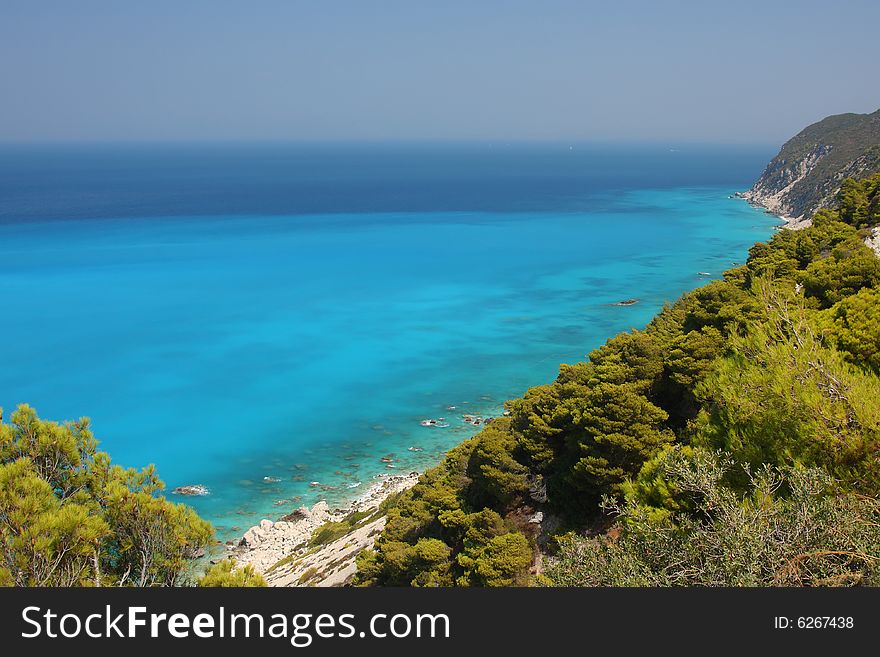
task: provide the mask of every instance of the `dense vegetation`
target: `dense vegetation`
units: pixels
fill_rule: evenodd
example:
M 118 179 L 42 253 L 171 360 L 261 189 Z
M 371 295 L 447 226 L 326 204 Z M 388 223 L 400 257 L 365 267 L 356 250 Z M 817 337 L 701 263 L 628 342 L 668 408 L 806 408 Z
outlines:
M 723 279 L 695 290 L 662 310 L 644 330 L 617 335 L 591 354 L 588 362 L 562 366 L 557 380 L 508 403 L 509 416 L 495 421 L 452 452 L 395 503 L 374 551 L 360 554 L 358 582 L 370 585 L 521 585 L 538 582 L 563 585 L 764 585 L 877 583 L 880 554 L 880 461 L 880 260 L 863 242 L 868 227 L 880 222 L 880 175 L 842 185 L 837 210 L 820 210 L 808 230 L 780 232 L 752 248 L 746 265 L 726 272 Z
M 186 505 L 172 503 L 159 494 L 164 486 L 151 466 L 140 471 L 112 465 L 108 454 L 99 451 L 87 418 L 63 424 L 41 420 L 30 406 L 20 406 L 5 423 L 0 409 L 0 586 L 173 586 L 192 582 L 194 559 L 213 542 L 213 528 Z M 210 569 L 198 583 L 207 586 L 264 585 L 263 579 L 249 570 L 232 571 L 232 563 L 224 560 Z
M 661 454 L 634 482 L 632 493 L 622 502 L 607 501 L 605 510 L 620 519 L 614 532 L 593 538 L 561 537 L 559 555 L 548 570 L 549 580 L 558 585 L 588 586 L 769 586 L 878 585 L 876 564 L 880 550 L 880 503 L 874 498 L 842 491 L 823 469 L 764 466 L 757 471 L 744 470 L 749 480 L 745 487 L 730 486 L 725 480 L 735 462 L 705 449 L 679 446 Z

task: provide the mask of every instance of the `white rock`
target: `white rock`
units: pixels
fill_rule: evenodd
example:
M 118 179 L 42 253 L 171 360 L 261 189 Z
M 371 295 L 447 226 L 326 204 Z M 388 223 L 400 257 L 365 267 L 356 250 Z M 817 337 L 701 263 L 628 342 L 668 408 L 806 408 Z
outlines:
M 316 521 L 323 522 L 330 518 L 331 514 L 327 502 L 322 500 L 314 505 L 311 510 L 311 515 Z
M 264 541 L 267 535 L 265 531 L 258 527 L 253 527 L 244 534 L 241 540 L 241 543 L 250 547 L 258 545 Z

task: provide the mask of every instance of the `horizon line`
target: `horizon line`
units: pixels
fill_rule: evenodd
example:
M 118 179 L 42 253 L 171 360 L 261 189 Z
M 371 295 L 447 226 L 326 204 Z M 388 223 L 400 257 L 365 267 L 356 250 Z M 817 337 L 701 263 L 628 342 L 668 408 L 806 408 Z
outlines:
M 491 147 L 502 147 L 537 145 L 567 146 L 640 145 L 665 146 L 780 146 L 782 142 L 763 140 L 681 139 L 638 138 L 577 138 L 573 139 L 555 138 L 366 138 L 293 138 L 173 138 L 151 139 L 136 138 L 126 139 L 83 138 L 59 139 L 0 139 L 0 146 L 66 146 L 87 145 L 102 146 L 125 145 L 135 146 L 200 145 L 259 145 L 263 146 L 282 145 L 430 145 L 436 146 L 449 145 L 483 145 Z

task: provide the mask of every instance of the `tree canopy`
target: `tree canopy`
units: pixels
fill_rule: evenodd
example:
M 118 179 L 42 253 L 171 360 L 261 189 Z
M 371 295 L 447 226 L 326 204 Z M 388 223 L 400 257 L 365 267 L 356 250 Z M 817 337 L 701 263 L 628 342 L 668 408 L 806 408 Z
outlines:
M 109 455 L 99 451 L 87 418 L 61 424 L 40 419 L 34 409 L 24 404 L 13 412 L 7 424 L 0 409 L 0 566 L 0 584 L 24 586 L 176 586 L 190 581 L 193 558 L 213 542 L 213 529 L 187 506 L 170 502 L 160 494 L 164 486 L 152 467 L 136 470 L 112 465 Z

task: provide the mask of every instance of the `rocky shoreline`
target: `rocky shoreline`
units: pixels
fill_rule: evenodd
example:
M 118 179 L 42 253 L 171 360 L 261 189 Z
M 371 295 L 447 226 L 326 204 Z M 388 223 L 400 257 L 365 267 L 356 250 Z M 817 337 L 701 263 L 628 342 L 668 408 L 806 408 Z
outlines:
M 385 517 L 379 508 L 386 499 L 415 485 L 420 475 L 417 471 L 404 475 L 392 475 L 383 477 L 369 488 L 367 492 L 344 508 L 330 509 L 326 501 L 319 502 L 310 508 L 303 506 L 275 521 L 265 519 L 245 532 L 238 542 L 227 542 L 227 550 L 239 568 L 249 564 L 265 577 L 270 586 L 342 586 L 350 581 L 356 570 L 355 558 L 360 551 L 370 548 L 385 525 Z M 322 528 L 324 536 L 316 535 L 316 531 Z
M 859 179 L 880 170 L 880 109 L 871 114 L 857 114 L 851 113 L 829 116 L 808 126 L 785 143 L 750 189 L 735 195 L 785 221 L 784 228 L 796 230 L 808 227 L 811 223 L 810 219 L 817 210 L 834 206 L 836 197 L 845 178 Z
M 778 227 L 791 230 L 799 230 L 810 226 L 812 222 L 810 218 L 788 216 L 784 211 L 776 195 L 768 195 L 758 192 L 753 188 L 744 192 L 736 192 L 733 196 L 744 200 L 754 207 L 763 210 L 767 213 L 780 219 L 783 223 Z
M 746 201 L 754 207 L 762 209 L 783 221 L 779 228 L 789 230 L 801 230 L 812 225 L 812 218 L 796 217 L 790 217 L 780 213 L 778 204 L 767 197 L 757 192 L 753 188 L 745 192 L 736 192 L 735 196 Z M 880 258 L 880 227 L 874 227 L 864 241 L 867 246 L 873 250 L 876 255 Z
M 798 214 L 794 207 L 791 198 L 797 185 L 806 179 L 815 166 L 817 161 L 827 152 L 820 149 L 795 165 L 774 170 L 772 175 L 769 167 L 755 184 L 748 190 L 744 192 L 738 192 L 736 196 L 744 199 L 753 206 L 763 209 L 767 212 L 781 219 L 785 222 L 784 228 L 795 230 L 803 229 L 811 225 L 811 218 L 812 212 L 802 212 Z

